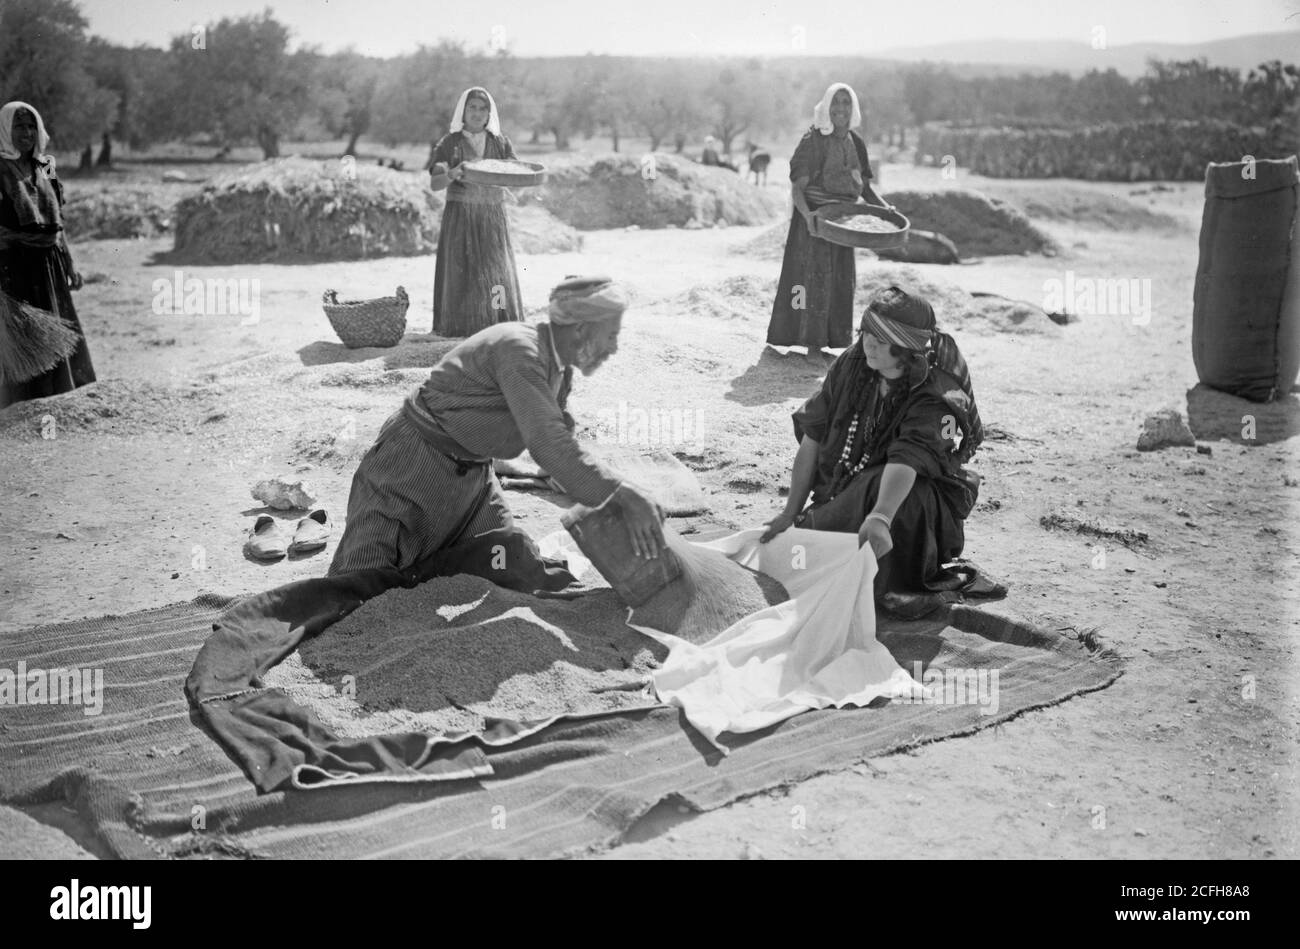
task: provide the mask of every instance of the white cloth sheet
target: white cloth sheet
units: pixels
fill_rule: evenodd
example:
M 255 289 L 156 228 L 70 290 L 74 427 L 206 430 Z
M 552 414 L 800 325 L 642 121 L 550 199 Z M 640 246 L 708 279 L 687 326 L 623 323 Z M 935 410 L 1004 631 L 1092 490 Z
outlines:
M 877 565 L 869 546 L 859 547 L 854 534 L 791 529 L 760 545 L 761 528 L 698 545 L 719 552 L 743 566 L 763 572 L 782 583 L 791 599 L 745 617 L 706 643 L 696 645 L 673 635 L 628 622 L 632 627 L 670 647 L 663 667 L 653 674 L 653 686 L 660 700 L 682 708 L 691 724 L 721 750 L 718 737 L 725 732 L 740 733 L 758 730 L 810 709 L 866 705 L 878 696 L 919 698 L 928 694 L 893 658 L 876 637 L 873 583 Z M 565 534 L 544 541 L 542 549 L 569 556 L 575 576 L 590 565 L 573 561 L 576 548 Z

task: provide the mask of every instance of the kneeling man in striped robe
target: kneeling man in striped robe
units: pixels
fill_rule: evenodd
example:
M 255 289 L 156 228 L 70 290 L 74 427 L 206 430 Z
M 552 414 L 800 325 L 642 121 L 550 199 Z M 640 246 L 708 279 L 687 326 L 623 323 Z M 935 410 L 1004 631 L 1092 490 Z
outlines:
M 594 507 L 613 497 L 622 508 L 638 554 L 654 558 L 663 546 L 662 513 L 653 501 L 615 475 L 581 448 L 572 430 L 575 422 L 565 409 L 574 369 L 588 376 L 615 352 L 627 298 L 607 277 L 569 278 L 552 292 L 547 323 L 502 322 L 476 333 L 447 353 L 432 370 L 428 380 L 387 420 L 354 476 L 348 503 L 346 526 L 330 568 L 331 575 L 373 567 L 407 568 L 486 532 L 512 529 L 512 519 L 491 460 L 517 457 L 527 447 L 535 461 L 578 502 Z

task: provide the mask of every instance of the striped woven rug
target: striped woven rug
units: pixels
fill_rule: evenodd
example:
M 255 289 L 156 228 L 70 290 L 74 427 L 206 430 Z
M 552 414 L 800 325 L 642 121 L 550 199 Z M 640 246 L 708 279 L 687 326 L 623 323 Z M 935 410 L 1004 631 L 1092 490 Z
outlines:
M 1112 683 L 1122 672 L 1121 660 L 1090 637 L 1056 631 L 960 605 L 938 619 L 882 626 L 879 636 L 909 672 L 918 661 L 941 689 L 944 669 L 969 676 L 981 670 L 999 672 L 997 709 L 979 706 L 967 693 L 966 701 L 804 713 L 773 728 L 734 739 L 723 757 L 688 726 L 675 709 L 658 708 L 554 724 L 533 735 L 483 752 L 491 774 L 425 783 L 381 782 L 258 793 L 249 775 L 210 733 L 181 690 L 198 653 L 232 599 L 208 596 L 155 610 L 48 626 L 0 636 L 0 670 L 102 669 L 103 710 L 90 716 L 83 704 L 7 704 L 0 707 L 0 800 L 14 806 L 66 800 L 113 854 L 126 858 L 245 857 L 546 857 L 582 855 L 615 845 L 638 818 L 669 797 L 701 810 L 926 742 L 969 733 Z M 304 717 L 301 734 L 320 741 L 319 724 Z

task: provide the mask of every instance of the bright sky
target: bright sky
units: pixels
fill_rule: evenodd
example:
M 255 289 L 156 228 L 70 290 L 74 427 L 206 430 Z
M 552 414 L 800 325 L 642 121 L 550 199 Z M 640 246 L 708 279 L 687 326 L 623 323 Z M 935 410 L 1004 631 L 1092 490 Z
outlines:
M 315 0 L 79 0 L 93 33 L 118 43 L 165 45 L 170 36 L 223 17 L 255 14 L 268 7 L 293 30 L 295 40 L 333 51 L 351 46 L 364 53 L 389 57 L 446 37 L 480 48 L 503 43 L 516 55 L 570 55 L 590 52 L 627 55 L 753 54 L 778 55 L 802 52 L 812 55 L 872 54 L 895 48 L 984 39 L 1074 39 L 1087 44 L 1094 26 L 1104 26 L 1109 46 L 1151 41 L 1189 43 L 1300 27 L 1300 0 L 1090 0 L 1081 3 L 1028 0 L 634 0 Z

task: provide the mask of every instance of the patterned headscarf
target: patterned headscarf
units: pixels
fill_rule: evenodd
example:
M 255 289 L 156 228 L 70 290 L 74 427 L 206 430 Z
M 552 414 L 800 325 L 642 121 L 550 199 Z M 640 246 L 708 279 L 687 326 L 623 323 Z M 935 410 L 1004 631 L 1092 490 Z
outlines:
M 622 315 L 627 305 L 626 295 L 610 278 L 602 276 L 574 277 L 570 276 L 555 288 L 550 295 L 549 312 L 549 323 L 560 326 L 594 322 Z
M 488 91 L 481 87 L 471 87 L 462 93 L 456 105 L 449 127 L 450 132 L 460 132 L 463 128 L 465 108 L 470 97 L 474 96 L 482 98 L 486 101 L 489 107 L 489 117 L 485 129 L 495 136 L 501 136 L 501 130 L 498 112 L 495 102 Z
M 823 135 L 830 135 L 833 130 L 833 123 L 830 117 L 830 106 L 836 92 L 841 89 L 846 90 L 851 98 L 852 110 L 849 124 L 849 128 L 855 128 L 860 125 L 862 119 L 858 100 L 855 92 L 848 84 L 837 82 L 830 85 L 821 99 L 814 108 L 813 119 L 813 125 Z
M 891 286 L 874 297 L 863 315 L 862 328 L 883 340 L 913 353 L 925 353 L 925 376 L 915 384 L 933 375 L 943 391 L 943 399 L 958 413 L 965 436 L 956 454 L 959 462 L 965 463 L 984 440 L 984 430 L 974 396 L 969 369 L 954 338 L 938 330 L 933 307 L 921 297 L 907 293 L 896 286 Z
M 0 158 L 15 159 L 21 157 L 12 141 L 12 123 L 15 116 L 21 110 L 29 111 L 35 118 L 37 129 L 37 141 L 33 156 L 38 160 L 47 161 L 45 153 L 48 146 L 49 137 L 39 112 L 29 104 L 19 101 L 11 101 L 0 108 Z
M 922 352 L 928 348 L 936 323 L 935 313 L 931 305 L 921 297 L 909 294 L 895 286 L 890 286 L 872 299 L 863 315 L 862 327 L 884 341 L 905 349 Z

